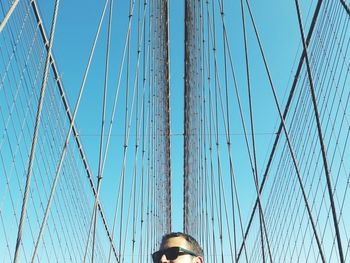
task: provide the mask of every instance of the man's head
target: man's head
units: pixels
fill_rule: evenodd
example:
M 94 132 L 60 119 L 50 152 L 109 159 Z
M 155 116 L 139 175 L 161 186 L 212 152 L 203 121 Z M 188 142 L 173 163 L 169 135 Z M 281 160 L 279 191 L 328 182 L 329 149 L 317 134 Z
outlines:
M 172 233 L 164 235 L 160 246 L 160 250 L 153 254 L 153 259 L 155 263 L 166 263 L 170 262 L 175 263 L 203 263 L 203 251 L 196 240 L 192 236 L 179 232 L 175 232 L 177 233 Z

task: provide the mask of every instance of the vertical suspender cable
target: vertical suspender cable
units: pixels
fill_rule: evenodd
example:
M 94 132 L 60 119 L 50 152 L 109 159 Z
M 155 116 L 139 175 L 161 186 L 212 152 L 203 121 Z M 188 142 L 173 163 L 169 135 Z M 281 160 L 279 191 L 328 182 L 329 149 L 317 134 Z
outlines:
M 189 37 L 190 31 L 189 33 L 190 13 L 190 3 L 186 0 L 184 6 L 184 44 L 185 48 L 184 55 L 184 96 L 184 202 L 183 221 L 184 233 L 188 232 L 187 226 L 188 224 L 188 199 L 189 199 L 187 190 L 188 188 L 188 172 L 189 168 L 186 160 L 188 159 L 188 152 L 187 150 L 189 142 L 188 141 L 188 134 L 187 136 L 188 128 L 187 129 L 188 122 L 188 116 L 187 114 L 189 105 L 188 104 L 187 99 L 189 95 L 189 89 L 187 88 L 189 85 L 188 73 L 189 69 L 187 65 L 189 64 L 189 54 L 190 50 L 189 45 Z
M 208 87 L 208 120 L 209 124 L 208 131 L 209 156 L 210 168 L 210 182 L 208 188 L 210 207 L 211 212 L 210 217 L 212 232 L 211 239 L 212 237 L 212 262 L 215 263 L 217 262 L 216 241 L 216 231 L 214 230 L 215 226 L 214 199 L 216 195 L 215 190 L 213 164 L 213 155 L 212 151 L 213 147 L 212 136 L 213 132 L 212 123 L 213 123 L 212 118 L 213 118 L 212 113 L 212 105 L 211 82 L 211 62 L 210 49 L 211 51 L 210 42 L 210 36 L 211 30 L 210 25 L 210 21 L 209 0 L 206 1 L 207 21 L 208 21 L 207 26 L 207 35 L 208 40 L 207 51 L 208 57 L 207 61 L 208 69 L 207 77 Z
M 146 132 L 145 125 L 145 119 L 148 118 L 144 115 L 146 114 L 145 107 L 145 92 L 142 96 L 142 103 L 141 101 L 142 107 L 141 106 L 142 115 L 141 122 L 142 122 L 141 126 L 142 126 L 142 142 L 141 173 L 141 188 L 140 192 L 141 198 L 141 206 L 140 211 L 141 209 L 140 228 L 139 251 L 139 259 L 138 263 L 141 263 L 141 259 L 143 258 L 143 248 L 145 247 L 143 244 L 143 234 L 144 218 L 145 196 L 144 192 L 145 186 L 144 188 L 145 168 L 145 142 L 146 138 L 145 133 Z M 146 59 L 146 28 L 143 32 L 143 40 L 144 38 L 143 47 L 143 72 L 142 85 L 144 90 L 145 90 L 146 82 L 146 64 L 147 66 Z M 147 4 L 146 0 L 144 0 L 144 8 L 143 8 L 146 15 L 146 13 Z M 147 54 L 147 60 L 148 58 L 148 52 Z
M 240 117 L 244 132 L 244 136 L 247 148 L 250 163 L 253 174 L 254 174 L 254 168 L 247 136 L 246 127 L 243 115 L 243 112 L 240 100 L 240 96 L 239 96 L 237 80 L 236 79 L 232 56 L 228 40 L 225 23 L 223 17 L 222 13 L 222 18 L 224 38 L 227 48 L 234 83 L 235 91 L 238 103 Z M 242 236 L 244 236 L 242 219 L 240 209 L 240 205 L 238 199 L 238 194 L 235 181 L 233 167 L 231 151 L 231 143 L 230 136 L 229 125 L 227 125 L 228 129 L 227 130 L 227 141 L 229 156 L 230 169 L 231 179 L 231 188 L 234 189 L 234 194 L 236 198 L 237 202 L 237 206 L 238 214 Z M 245 244 L 245 237 L 243 240 L 243 246 L 245 251 L 246 261 L 248 261 Z M 234 200 L 232 191 L 232 200 Z M 236 252 L 236 260 L 238 256 Z
M 263 222 L 262 209 L 260 196 L 259 189 L 259 184 L 256 157 L 256 150 L 254 132 L 253 111 L 252 106 L 252 102 L 250 82 L 249 62 L 248 55 L 248 51 L 246 33 L 246 29 L 244 11 L 243 0 L 240 1 L 241 5 L 242 22 L 243 30 L 244 47 L 245 53 L 245 60 L 247 80 L 248 95 L 249 101 L 249 107 L 250 121 L 252 137 L 252 146 L 254 166 L 253 174 L 255 185 L 255 186 L 257 193 L 259 211 L 260 233 L 261 248 L 262 254 L 262 259 L 264 263 L 266 262 L 265 259 L 264 238 L 263 233 L 263 225 L 262 227 Z
M 14 259 L 14 263 L 18 262 L 20 249 L 19 248 L 21 244 L 25 217 L 29 191 L 33 165 L 34 160 L 35 156 L 35 152 L 37 141 L 38 132 L 40 123 L 41 115 L 46 87 L 48 76 L 50 60 L 50 56 L 53 42 L 56 22 L 59 4 L 59 0 L 56 0 L 54 9 L 54 13 L 52 22 L 51 29 L 49 44 L 47 54 L 44 74 L 42 82 L 40 95 L 35 125 L 32 144 L 29 160 L 27 175 L 25 190 L 23 199 L 22 206 L 20 221 L 18 228 L 18 231 Z
M 152 29 L 151 22 L 152 22 L 151 9 L 152 5 L 151 4 L 148 10 L 148 15 L 149 19 L 148 24 L 148 38 L 147 49 L 149 59 L 147 63 L 148 67 L 147 69 L 148 77 L 147 86 L 148 84 L 148 88 L 147 111 L 146 128 L 147 140 L 147 157 L 146 174 L 147 182 L 146 186 L 147 190 L 147 194 L 146 201 L 147 199 L 146 218 L 146 243 L 145 245 L 147 254 L 151 247 L 150 228 L 150 202 L 151 204 L 150 197 L 150 163 L 151 139 L 151 119 L 150 115 L 151 110 L 150 109 L 151 88 L 150 82 L 151 84 L 151 60 L 152 58 L 150 41 L 151 37 L 151 27 Z
M 223 232 L 222 228 L 223 223 L 222 214 L 222 183 L 221 176 L 222 178 L 221 170 L 219 144 L 219 129 L 218 116 L 219 112 L 218 107 L 218 89 L 220 89 L 218 72 L 218 68 L 216 56 L 217 55 L 216 34 L 215 11 L 215 4 L 214 6 L 215 0 L 212 3 L 212 31 L 213 53 L 214 59 L 213 57 L 214 67 L 214 80 L 215 94 L 214 92 L 215 100 L 215 110 L 214 108 L 215 118 L 213 115 L 213 122 L 215 138 L 216 151 L 217 167 L 218 179 L 219 211 L 218 215 L 219 231 L 219 238 L 221 254 L 221 259 L 224 263 L 223 240 Z
M 301 37 L 304 51 L 305 55 L 305 60 L 307 68 L 307 72 L 312 100 L 314 111 L 317 127 L 318 136 L 322 155 L 325 172 L 326 179 L 328 191 L 332 212 L 333 221 L 335 230 L 340 260 L 341 263 L 345 263 L 344 258 L 338 222 L 336 210 L 334 202 L 333 194 L 334 194 L 332 189 L 331 182 L 330 174 L 327 157 L 325 146 L 324 144 L 322 131 L 316 97 L 314 86 L 309 59 L 307 48 L 307 45 L 305 40 L 304 31 L 302 23 L 301 14 L 299 5 L 298 0 L 295 0 Z
M 135 248 L 136 242 L 136 219 L 137 215 L 136 206 L 136 201 L 137 181 L 136 177 L 137 173 L 137 163 L 138 151 L 140 142 L 139 135 L 139 119 L 137 113 L 138 115 L 139 93 L 139 75 L 137 72 L 136 83 L 136 95 L 137 93 L 136 102 L 136 136 L 135 149 L 134 172 L 135 179 L 134 188 L 131 190 L 134 191 L 133 196 L 133 210 L 132 243 L 132 250 L 131 257 L 132 263 L 134 263 Z M 140 17 L 141 13 L 141 2 L 142 1 L 138 0 L 138 20 L 137 25 L 138 23 L 137 45 L 137 53 L 138 57 L 141 52 L 141 39 L 143 34 L 144 33 L 140 32 L 141 25 L 141 21 Z M 138 199 L 138 203 L 139 203 L 140 199 L 140 195 L 142 195 L 142 191 L 140 190 Z M 142 112 L 143 114 L 142 108 L 142 104 L 141 107 L 140 116 L 142 120 Z M 143 24 L 142 24 L 143 27 L 145 25 Z M 142 232 L 140 235 L 141 235 L 142 238 Z M 144 10 L 144 14 L 145 16 L 145 12 Z M 143 104 L 143 99 L 142 102 Z M 141 124 L 140 127 L 141 129 Z
M 201 23 L 202 31 L 202 41 L 201 45 L 202 57 L 202 100 L 203 105 L 201 110 L 203 122 L 202 123 L 203 138 L 202 140 L 203 154 L 204 170 L 202 174 L 204 176 L 203 185 L 203 193 L 208 193 L 204 195 L 203 206 L 205 211 L 204 218 L 205 216 L 203 227 L 204 231 L 203 246 L 204 251 L 206 251 L 206 256 L 208 263 L 210 259 L 210 252 L 209 254 L 210 248 L 209 216 L 208 209 L 209 211 L 208 204 L 208 198 L 210 201 L 209 191 L 207 191 L 208 187 L 208 179 L 207 156 L 207 134 L 206 136 L 207 131 L 206 126 L 207 126 L 206 115 L 206 91 L 207 87 L 206 82 L 206 74 L 205 67 L 206 63 L 205 54 L 205 43 L 204 10 L 204 1 L 202 1 L 201 12 L 202 19 Z
M 108 30 L 107 45 L 106 55 L 105 68 L 104 90 L 103 103 L 102 118 L 101 129 L 100 142 L 99 157 L 98 172 L 97 183 L 97 193 L 95 199 L 93 210 L 93 234 L 92 251 L 91 262 L 94 263 L 94 252 L 96 235 L 97 215 L 97 205 L 101 186 L 102 172 L 102 160 L 103 146 L 104 126 L 105 120 L 106 102 L 108 86 L 109 61 L 110 45 L 111 30 L 112 26 L 113 12 L 113 0 L 110 1 L 109 18 Z M 89 241 L 89 237 L 88 235 L 87 244 L 87 248 Z M 90 231 L 89 234 L 90 236 Z
M 133 192 L 134 196 L 134 213 L 136 208 L 136 188 L 137 182 L 136 178 L 137 172 L 137 159 L 139 148 L 139 136 L 140 132 L 139 121 L 138 115 L 136 115 L 136 142 L 134 162 L 133 175 L 131 189 L 134 190 L 130 192 L 129 199 L 129 203 L 125 227 L 124 241 L 123 250 L 123 255 L 125 254 L 126 244 L 127 239 L 130 220 L 129 221 L 130 214 L 132 195 Z M 129 141 L 130 135 L 130 131 L 132 124 L 133 116 L 134 112 L 135 98 L 136 96 L 136 114 L 138 114 L 138 106 L 139 94 L 138 90 L 140 70 L 140 62 L 141 52 L 140 47 L 143 40 L 139 32 L 138 36 L 137 53 L 137 58 L 132 96 L 130 111 L 129 120 L 127 127 L 127 131 L 126 134 Z M 144 29 L 144 23 L 145 19 L 146 11 L 144 11 L 142 22 L 142 24 L 138 30 L 142 33 Z M 133 236 L 136 231 L 135 226 L 135 222 L 133 225 Z M 143 86 L 142 91 L 142 96 L 145 90 L 145 86 Z M 133 250 L 135 243 L 134 236 L 132 240 L 133 242 Z M 134 214 L 134 223 L 136 219 Z M 134 261 L 134 259 L 131 260 Z
M 146 173 L 147 177 L 147 198 L 146 219 L 147 222 L 146 227 L 146 252 L 150 251 L 152 247 L 151 242 L 151 233 L 150 229 L 151 223 L 151 196 L 150 192 L 151 184 L 151 162 L 150 164 L 151 154 L 151 62 L 152 58 L 151 45 L 151 41 L 152 19 L 152 5 L 150 2 L 150 6 L 148 10 L 149 15 L 148 38 L 148 42 L 147 46 L 149 59 L 148 62 L 148 88 L 147 111 L 147 128 L 148 126 L 147 133 L 147 143 L 148 147 L 147 152 L 147 169 Z
M 164 31 L 165 39 L 163 39 L 163 43 L 165 46 L 165 60 L 164 69 L 166 74 L 165 79 L 165 89 L 164 93 L 165 97 L 165 118 L 166 140 L 165 144 L 166 149 L 167 173 L 166 175 L 167 179 L 166 185 L 167 191 L 167 209 L 171 212 L 168 212 L 166 225 L 167 229 L 167 233 L 172 231 L 172 209 L 171 202 L 172 198 L 171 191 L 171 140 L 170 135 L 171 131 L 170 124 L 170 66 L 170 32 L 169 4 L 169 0 L 165 0 L 163 4 L 163 10 L 165 17 L 166 24 L 164 27 Z
M 121 199 L 120 216 L 119 239 L 119 254 L 122 263 L 124 260 L 124 253 L 122 256 L 122 236 L 124 205 L 124 196 L 125 182 L 126 158 L 127 154 L 129 137 L 128 130 L 128 124 L 129 108 L 128 104 L 129 96 L 129 86 L 130 64 L 130 37 L 127 40 L 127 57 L 126 62 L 127 60 L 126 73 L 126 88 L 125 93 L 126 91 L 125 102 L 125 110 L 124 119 L 125 117 L 124 126 L 124 142 L 123 161 L 121 179 L 120 185 L 121 189 Z M 134 0 L 129 1 L 129 21 L 132 20 L 133 14 L 133 10 Z
M 222 28 L 224 51 L 224 62 L 225 88 L 225 92 L 226 117 L 227 126 L 226 137 L 226 141 L 228 148 L 229 161 L 230 171 L 231 195 L 231 203 L 233 219 L 232 218 L 233 223 L 234 255 L 235 260 L 237 257 L 237 250 L 236 227 L 235 217 L 234 194 L 234 176 L 232 159 L 231 152 L 231 147 L 230 124 L 229 103 L 228 80 L 227 57 L 228 48 L 228 44 L 226 41 L 226 33 L 224 19 L 224 1 L 222 0 L 221 3 L 221 12 Z M 232 261 L 233 259 L 233 255 L 231 255 L 232 257 Z M 219 4 L 220 6 L 220 1 Z M 231 241 L 230 244 L 231 246 Z

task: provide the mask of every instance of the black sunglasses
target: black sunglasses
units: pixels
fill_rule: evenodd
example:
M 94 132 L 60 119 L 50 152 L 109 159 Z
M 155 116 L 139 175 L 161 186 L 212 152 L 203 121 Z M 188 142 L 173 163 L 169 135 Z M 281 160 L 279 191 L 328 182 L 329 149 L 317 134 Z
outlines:
M 169 248 L 157 251 L 152 254 L 153 262 L 155 263 L 159 263 L 162 256 L 165 255 L 168 261 L 169 260 L 174 260 L 179 256 L 183 255 L 187 255 L 198 256 L 195 252 L 185 249 L 181 247 L 171 247 Z

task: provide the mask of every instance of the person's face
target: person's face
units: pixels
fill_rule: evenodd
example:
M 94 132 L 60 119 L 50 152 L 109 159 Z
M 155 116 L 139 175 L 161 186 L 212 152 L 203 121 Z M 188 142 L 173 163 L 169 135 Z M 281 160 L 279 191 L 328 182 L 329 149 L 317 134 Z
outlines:
M 162 244 L 162 245 L 160 249 L 165 249 L 173 247 L 181 247 L 185 249 L 192 250 L 189 243 L 182 237 L 173 237 L 168 239 Z M 180 255 L 174 260 L 168 260 L 164 254 L 161 258 L 160 262 L 163 263 L 203 263 L 202 258 L 200 257 L 194 257 L 190 255 Z

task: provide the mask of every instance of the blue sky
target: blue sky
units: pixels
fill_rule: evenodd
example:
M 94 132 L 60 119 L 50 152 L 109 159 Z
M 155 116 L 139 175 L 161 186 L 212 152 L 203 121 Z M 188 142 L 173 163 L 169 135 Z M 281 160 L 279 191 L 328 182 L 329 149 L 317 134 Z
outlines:
M 81 81 L 94 34 L 96 30 L 103 2 L 90 1 L 61 1 L 53 51 L 62 77 L 71 107 L 74 105 Z M 251 5 L 276 87 L 281 101 L 285 93 L 290 87 L 294 61 L 300 52 L 299 48 L 300 40 L 297 24 L 294 1 L 276 1 L 270 0 L 262 2 L 252 2 Z M 178 134 L 183 133 L 183 63 L 184 59 L 183 28 L 184 3 L 180 1 L 170 1 L 170 47 L 171 89 L 171 144 L 172 154 L 173 198 L 174 230 L 182 230 L 182 190 L 183 162 L 182 158 L 183 137 Z M 102 60 L 94 59 L 85 92 L 77 118 L 77 123 L 92 167 L 96 172 L 96 160 L 98 144 L 97 129 L 98 125 L 92 125 L 94 113 L 100 112 L 101 109 L 91 112 L 92 105 L 101 105 L 102 91 L 98 91 L 93 82 L 101 80 L 104 70 Z M 256 133 L 273 133 L 277 116 L 272 101 L 272 94 L 268 85 L 256 41 L 252 33 L 252 25 L 248 22 L 248 40 L 250 47 L 252 73 L 252 85 L 257 93 L 255 103 L 260 107 L 265 104 L 266 115 L 272 116 L 263 119 L 261 124 L 256 120 Z M 229 37 L 232 44 L 232 51 L 238 64 L 243 63 L 243 45 L 240 9 L 239 3 L 226 2 L 226 20 L 229 30 Z M 111 52 L 120 57 L 121 51 L 126 29 L 128 4 L 124 1 L 116 1 L 114 19 L 115 23 L 112 41 L 117 48 Z M 51 18 L 52 5 L 48 6 L 48 1 L 38 1 L 42 13 L 48 26 Z M 260 158 L 264 159 L 268 151 L 268 144 L 270 137 L 261 135 L 264 139 L 258 148 Z M 239 81 L 244 82 L 244 68 L 236 65 Z M 111 68 L 118 68 L 119 59 L 111 59 Z M 303 8 L 305 20 L 310 3 L 302 3 L 307 6 Z M 97 48 L 97 54 L 102 53 L 102 44 L 98 43 Z M 251 192 L 243 193 L 242 196 L 250 196 Z M 97 124 L 100 113 L 94 117 Z M 248 181 L 247 185 L 253 183 Z M 106 33 L 105 28 L 102 34 Z M 117 78 L 111 74 L 112 78 Z M 122 137 L 122 132 L 118 134 Z M 252 201 L 252 196 L 248 200 Z
M 100 1 L 86 0 L 60 2 L 53 49 L 54 55 L 71 109 L 73 110 L 81 84 L 93 40 L 104 3 Z M 280 103 L 284 108 L 285 96 L 289 92 L 301 52 L 299 31 L 294 1 L 265 0 L 267 1 L 251 1 L 251 6 Z M 173 231 L 181 231 L 183 227 L 183 141 L 184 69 L 184 1 L 171 0 L 169 8 L 170 22 L 170 103 L 171 113 L 172 209 Z M 260 175 L 264 170 L 278 121 L 277 112 L 252 26 L 246 12 L 247 33 L 252 90 L 254 106 L 254 121 L 257 144 L 258 171 Z M 105 51 L 107 31 L 107 16 L 106 16 L 87 80 L 76 122 L 88 161 L 95 178 L 97 174 L 100 124 L 102 107 Z M 125 100 L 126 94 L 125 88 L 126 78 L 124 69 L 112 138 L 104 176 L 102 181 L 101 198 L 108 221 L 112 224 L 116 197 L 122 166 L 123 153 Z M 247 221 L 256 195 L 247 156 L 241 124 L 238 117 L 236 100 L 231 89 L 229 108 L 231 113 L 231 129 L 233 146 L 232 150 L 240 200 L 242 208 L 243 222 Z M 248 124 L 248 109 L 240 1 L 225 1 L 225 20 L 239 86 L 242 98 L 244 113 Z M 110 119 L 113 100 L 120 67 L 127 28 L 129 1 L 115 1 L 112 32 L 110 70 L 106 120 Z M 131 126 L 131 134 L 127 159 L 126 194 L 128 198 L 132 183 L 131 178 L 133 168 L 135 136 L 135 122 Z M 135 72 L 136 52 L 137 17 L 135 8 L 134 20 L 132 24 L 130 58 L 130 97 Z M 49 32 L 53 9 L 53 1 L 37 0 L 47 33 Z M 303 1 L 301 4 L 304 26 L 307 32 L 316 1 Z M 228 163 L 223 124 L 219 126 L 223 171 L 228 174 Z M 219 28 L 217 33 L 218 59 L 220 80 L 223 84 L 222 36 Z M 224 182 L 225 187 L 229 185 L 228 176 Z M 216 16 L 216 23 L 220 26 L 220 18 Z M 229 82 L 232 88 L 232 77 Z

